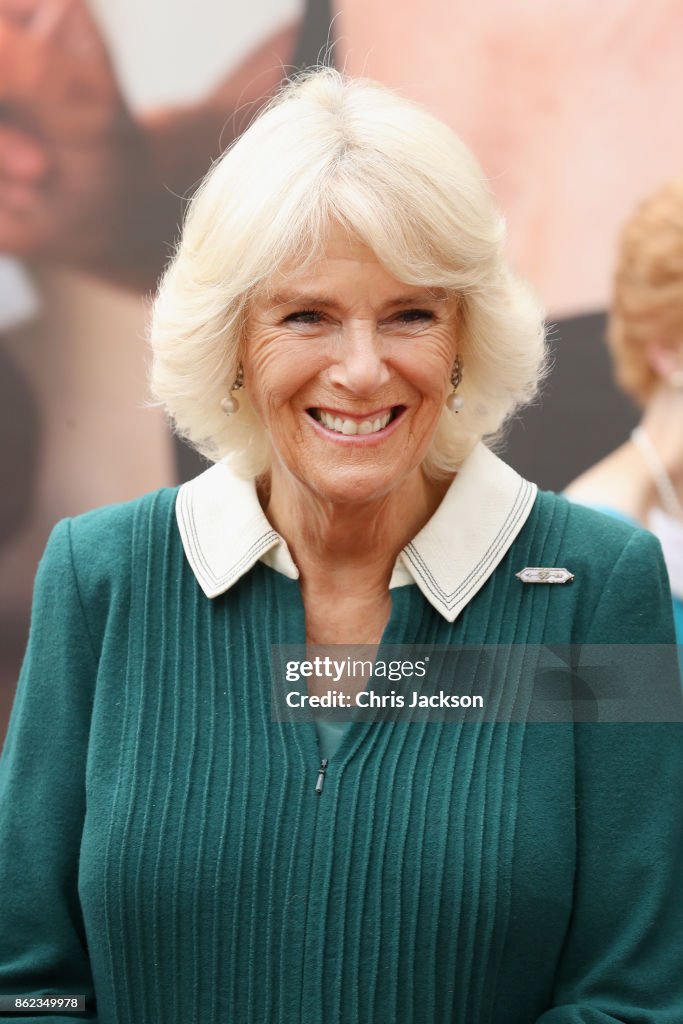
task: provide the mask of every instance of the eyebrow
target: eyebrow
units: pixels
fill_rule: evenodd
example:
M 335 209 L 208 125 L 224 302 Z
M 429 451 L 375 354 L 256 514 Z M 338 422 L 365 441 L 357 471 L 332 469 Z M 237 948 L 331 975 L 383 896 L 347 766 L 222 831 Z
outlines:
M 314 294 L 303 292 L 291 292 L 287 293 L 278 293 L 268 296 L 268 303 L 271 308 L 288 305 L 332 307 L 337 305 L 336 300 L 330 296 Z M 447 300 L 447 296 L 441 288 L 428 295 L 412 292 L 406 293 L 391 300 L 386 305 L 387 309 L 413 304 L 418 305 L 433 302 L 443 302 Z

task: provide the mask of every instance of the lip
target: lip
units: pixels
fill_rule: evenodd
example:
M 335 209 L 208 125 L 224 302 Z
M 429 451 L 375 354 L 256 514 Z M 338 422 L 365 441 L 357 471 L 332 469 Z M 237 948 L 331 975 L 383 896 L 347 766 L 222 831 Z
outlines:
M 406 410 L 406 406 L 392 406 L 386 407 L 378 413 L 373 412 L 371 415 L 365 414 L 361 416 L 353 415 L 324 407 L 315 407 L 331 413 L 360 421 L 370 418 L 374 418 L 395 408 L 401 409 L 392 421 L 380 431 L 366 435 L 346 435 L 333 431 L 326 427 L 306 411 L 306 419 L 317 432 L 326 439 L 345 445 L 375 445 L 380 444 L 391 436 L 402 422 Z

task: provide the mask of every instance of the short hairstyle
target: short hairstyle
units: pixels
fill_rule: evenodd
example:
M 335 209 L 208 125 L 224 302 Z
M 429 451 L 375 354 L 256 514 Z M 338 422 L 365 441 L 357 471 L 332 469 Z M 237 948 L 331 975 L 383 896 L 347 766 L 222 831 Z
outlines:
M 306 72 L 287 84 L 212 167 L 189 204 L 180 242 L 159 286 L 151 317 L 151 387 L 154 398 L 164 405 L 178 433 L 213 462 L 229 456 L 239 474 L 256 477 L 268 469 L 272 455 L 269 439 L 244 391 L 240 392 L 240 412 L 227 418 L 220 406 L 238 372 L 248 302 L 284 264 L 303 264 L 322 254 L 330 224 L 338 221 L 371 250 L 390 273 L 404 283 L 444 289 L 459 299 L 464 408 L 458 415 L 444 409 L 423 465 L 433 479 L 451 473 L 481 437 L 495 443 L 507 418 L 535 395 L 545 364 L 545 332 L 541 308 L 528 286 L 513 274 L 504 255 L 505 228 L 481 169 L 466 145 L 441 121 L 377 82 L 349 78 L 326 66 Z
M 614 360 L 616 377 L 620 386 L 641 406 L 645 403 L 660 380 L 648 360 L 647 345 L 652 339 L 671 345 L 683 344 L 683 175 L 668 182 L 641 203 L 622 229 L 618 249 L 612 301 L 608 326 L 608 341 Z

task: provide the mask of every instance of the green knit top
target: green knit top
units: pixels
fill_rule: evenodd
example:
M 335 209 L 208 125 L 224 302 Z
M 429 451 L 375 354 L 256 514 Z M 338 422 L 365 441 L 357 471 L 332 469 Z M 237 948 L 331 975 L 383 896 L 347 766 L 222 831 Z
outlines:
M 142 499 L 60 523 L 53 532 L 37 576 L 30 640 L 0 768 L 0 994 L 86 994 L 87 1014 L 9 1016 L 9 1020 L 89 1019 L 108 1024 L 679 1024 L 683 1019 L 683 728 L 680 724 L 353 722 L 330 760 L 321 795 L 314 792 L 320 761 L 314 724 L 271 720 L 270 645 L 304 641 L 304 611 L 298 582 L 259 562 L 227 592 L 209 601 L 187 565 L 174 516 L 175 490 L 165 489 Z M 437 613 L 414 584 L 394 588 L 385 643 L 672 643 L 671 599 L 658 543 L 649 534 L 540 492 L 530 515 L 499 566 L 452 624 Z M 568 565 L 577 577 L 571 586 L 523 585 L 514 573 L 525 566 Z

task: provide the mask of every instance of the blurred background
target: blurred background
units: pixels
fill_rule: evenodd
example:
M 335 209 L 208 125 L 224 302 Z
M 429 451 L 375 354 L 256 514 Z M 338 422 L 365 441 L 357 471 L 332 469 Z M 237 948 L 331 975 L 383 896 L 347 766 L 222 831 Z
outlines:
M 183 480 L 203 468 L 195 455 L 172 438 L 158 410 L 145 408 L 145 329 L 149 296 L 170 252 L 187 197 L 210 163 L 241 130 L 285 74 L 331 52 L 334 63 L 349 73 L 377 78 L 427 106 L 452 126 L 476 152 L 507 217 L 512 262 L 534 284 L 548 309 L 555 367 L 539 402 L 511 425 L 505 459 L 544 488 L 559 489 L 621 441 L 639 416 L 613 384 L 603 336 L 618 228 L 640 198 L 683 169 L 683 7 L 675 0 L 606 0 L 599 6 L 586 0 L 508 1 L 417 0 L 262 0 L 249 6 L 216 0 L 107 0 L 0 0 L 0 413 L 3 435 L 0 504 L 0 738 L 4 731 L 26 637 L 34 572 L 49 531 L 58 519 Z

